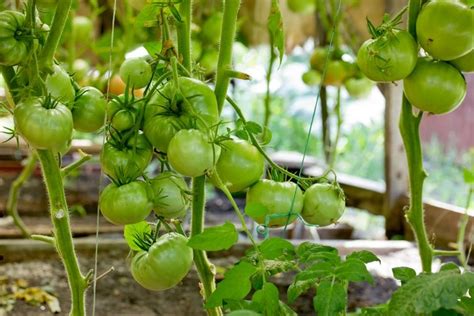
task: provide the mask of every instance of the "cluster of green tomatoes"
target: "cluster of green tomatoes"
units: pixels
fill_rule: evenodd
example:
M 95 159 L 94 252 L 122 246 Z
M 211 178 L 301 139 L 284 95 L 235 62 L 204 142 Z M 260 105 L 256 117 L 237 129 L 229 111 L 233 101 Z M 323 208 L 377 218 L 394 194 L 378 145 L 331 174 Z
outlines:
M 425 112 L 436 114 L 443 114 L 455 110 L 462 102 L 466 94 L 466 82 L 462 72 L 474 72 L 474 11 L 460 1 L 450 1 L 434 0 L 428 2 L 421 8 L 416 23 L 416 39 L 407 31 L 395 28 L 400 20 L 385 21 L 380 27 L 374 27 L 369 21 L 369 29 L 373 38 L 366 41 L 361 47 L 358 53 L 357 62 L 361 70 L 369 79 L 379 82 L 393 82 L 399 80 L 403 80 L 404 93 L 409 102 L 418 109 Z M 419 57 L 419 45 L 423 50 Z

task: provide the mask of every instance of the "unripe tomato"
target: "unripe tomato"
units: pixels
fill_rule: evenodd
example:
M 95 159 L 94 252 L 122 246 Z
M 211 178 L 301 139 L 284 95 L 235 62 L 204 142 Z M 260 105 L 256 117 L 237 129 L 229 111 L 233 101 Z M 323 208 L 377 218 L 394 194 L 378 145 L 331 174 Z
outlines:
M 369 79 L 364 76 L 360 78 L 351 78 L 347 79 L 344 83 L 344 87 L 345 87 L 349 95 L 354 98 L 361 98 L 366 96 L 369 95 L 372 90 L 374 86 L 374 83 Z
M 474 50 L 471 50 L 469 53 L 458 58 L 450 61 L 450 63 L 457 67 L 460 71 L 468 73 L 470 72 L 474 72 Z
M 466 94 L 466 81 L 458 69 L 448 63 L 440 61 L 431 61 L 426 58 L 420 58 L 414 71 L 404 81 L 404 91 L 405 95 L 412 105 L 423 111 L 436 114 L 443 114 L 451 112 L 459 106 L 463 100 Z
M 269 227 L 281 227 L 296 221 L 297 215 L 285 216 L 290 213 L 301 213 L 303 206 L 303 193 L 296 183 L 290 182 L 277 182 L 272 180 L 264 179 L 259 181 L 248 190 L 246 198 L 246 205 L 245 210 L 246 214 L 259 224 L 265 224 L 267 215 L 281 215 L 281 217 L 269 219 Z
M 203 48 L 202 50 L 202 45 L 200 41 L 193 39 L 192 42 L 192 56 L 193 60 L 197 60 L 200 58 Z
M 318 71 L 311 69 L 307 71 L 302 75 L 302 79 L 305 84 L 309 86 L 318 86 L 321 82 L 321 73 L 318 72 Z
M 114 114 L 112 119 L 111 122 L 111 126 L 117 131 L 124 131 L 132 128 L 135 124 L 135 113 L 131 110 L 126 108 L 118 111 Z
M 45 104 L 44 100 L 40 98 L 32 98 L 21 102 L 14 108 L 14 117 L 16 129 L 33 148 L 40 149 L 51 149 L 57 151 L 63 150 L 71 140 L 73 129 L 73 118 L 70 110 L 64 105 L 57 102 L 53 108 L 51 104 Z M 43 105 L 47 106 L 52 108 L 45 108 Z
M 134 181 L 129 183 L 118 186 L 113 183 L 109 184 L 101 193 L 99 199 L 99 206 L 104 217 L 110 222 L 117 225 L 123 225 L 134 224 L 142 221 L 151 213 L 153 204 L 150 198 L 150 189 L 146 183 L 142 181 Z
M 189 189 L 186 183 L 182 177 L 172 172 L 163 172 L 153 179 L 149 181 L 154 194 L 154 211 L 158 216 L 162 216 L 166 218 L 177 218 L 185 216 L 189 205 L 189 200 L 186 194 Z
M 424 50 L 434 58 L 444 60 L 452 60 L 460 57 L 466 54 L 472 50 L 474 46 L 474 11 L 469 9 L 462 4 L 450 1 L 431 1 L 422 7 L 416 22 L 416 29 L 418 40 Z
M 328 62 L 328 64 L 323 82 L 324 85 L 338 86 L 342 85 L 347 76 L 347 66 L 345 62 L 338 60 L 332 60 Z
M 292 12 L 297 13 L 308 14 L 314 12 L 316 9 L 316 0 L 288 0 L 287 3 L 288 7 Z
M 208 75 L 216 72 L 217 68 L 218 58 L 218 51 L 214 49 L 210 49 L 212 50 L 205 50 L 202 55 L 199 61 L 200 66 L 205 69 L 205 74 Z
M 81 82 L 85 79 L 86 79 L 88 74 L 91 69 L 89 64 L 86 60 L 80 59 L 76 59 L 73 64 L 73 68 L 72 70 L 74 75 L 74 79 L 79 82 Z
M 418 45 L 408 31 L 393 29 L 380 37 L 365 41 L 358 51 L 357 59 L 357 63 L 361 71 L 371 80 L 379 82 L 389 82 L 403 79 L 411 73 L 416 65 L 418 53 Z
M 137 89 L 145 87 L 150 81 L 152 77 L 152 70 L 150 65 L 147 61 L 142 58 L 132 58 L 124 61 L 120 68 L 120 77 L 124 83 L 128 83 L 131 88 Z
M 204 43 L 216 44 L 219 43 L 220 38 L 223 15 L 221 12 L 215 12 L 208 18 L 204 22 L 201 29 L 200 36 Z
M 230 192 L 238 192 L 244 190 L 259 180 L 263 175 L 265 167 L 265 159 L 256 147 L 244 140 L 237 139 L 235 140 L 226 140 L 221 143 L 222 150 L 216 165 L 216 170 L 223 184 L 227 187 Z M 215 183 L 216 180 L 210 179 Z
M 320 72 L 322 72 L 325 67 L 326 60 L 328 59 L 329 50 L 325 47 L 316 47 L 313 52 L 310 58 L 310 62 L 311 68 Z
M 75 90 L 72 84 L 71 79 L 68 73 L 62 68 L 58 65 L 53 65 L 53 73 L 47 76 L 45 81 L 46 87 L 51 96 L 56 99 L 60 102 L 67 105 L 68 107 L 72 107 L 75 97 Z
M 87 17 L 83 16 L 75 16 L 72 23 L 73 25 L 73 30 L 74 38 L 77 43 L 84 44 L 93 37 L 93 24 L 91 20 Z
M 199 130 L 192 129 L 190 130 L 180 130 L 171 140 L 168 147 L 168 157 L 170 165 L 178 172 L 185 176 L 194 177 L 203 175 L 214 167 L 219 157 L 221 147 L 211 144 L 208 138 Z
M 344 195 L 341 189 L 334 186 L 334 185 L 326 183 L 315 183 L 304 192 L 304 206 L 301 214 L 303 218 L 307 223 L 320 226 L 326 226 L 337 222 L 344 212 L 345 206 L 345 200 Z
M 169 289 L 177 285 L 188 274 L 193 262 L 193 250 L 188 246 L 186 237 L 176 233 L 168 233 L 159 237 L 153 245 L 146 251 L 142 251 L 135 255 L 131 264 L 131 272 L 133 277 L 140 285 L 149 290 L 158 291 Z
M 104 123 L 106 112 L 106 107 L 107 103 L 102 93 L 97 89 L 93 87 L 84 87 L 78 91 L 78 97 L 75 101 L 72 111 L 75 129 L 82 132 L 92 132 L 96 131 L 104 125 Z
M 28 42 L 20 37 L 24 31 L 25 15 L 16 11 L 6 10 L 4 11 L 0 12 L 0 65 L 9 66 L 17 65 L 26 59 L 29 53 L 29 46 Z

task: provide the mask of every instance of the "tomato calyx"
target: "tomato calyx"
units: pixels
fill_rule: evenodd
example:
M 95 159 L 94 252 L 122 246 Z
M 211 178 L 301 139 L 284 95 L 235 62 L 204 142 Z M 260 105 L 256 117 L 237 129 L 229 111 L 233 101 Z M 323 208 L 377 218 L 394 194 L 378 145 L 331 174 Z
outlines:
M 382 24 L 377 27 L 367 18 L 367 22 L 368 30 L 371 35 L 373 39 L 392 34 L 393 36 L 393 31 L 396 27 L 398 25 L 402 22 L 402 18 L 403 14 L 407 11 L 407 7 L 404 7 L 401 11 L 392 18 L 389 17 L 391 16 L 385 13 Z

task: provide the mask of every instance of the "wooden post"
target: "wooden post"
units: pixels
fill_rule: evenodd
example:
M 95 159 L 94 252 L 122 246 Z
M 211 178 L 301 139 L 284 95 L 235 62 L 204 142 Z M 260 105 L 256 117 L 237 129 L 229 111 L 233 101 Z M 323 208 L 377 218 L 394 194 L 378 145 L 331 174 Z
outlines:
M 403 92 L 403 85 L 401 81 L 395 84 L 391 83 L 380 85 L 381 90 L 386 100 L 385 107 L 385 143 L 384 147 L 385 157 L 385 173 L 386 191 L 384 205 L 385 224 L 387 237 L 391 238 L 396 235 L 404 235 L 406 222 L 404 216 L 404 201 L 403 197 L 407 195 L 408 189 L 408 171 L 405 152 L 398 125 L 400 114 Z M 406 4 L 407 0 L 385 0 L 386 13 L 394 14 L 400 11 Z

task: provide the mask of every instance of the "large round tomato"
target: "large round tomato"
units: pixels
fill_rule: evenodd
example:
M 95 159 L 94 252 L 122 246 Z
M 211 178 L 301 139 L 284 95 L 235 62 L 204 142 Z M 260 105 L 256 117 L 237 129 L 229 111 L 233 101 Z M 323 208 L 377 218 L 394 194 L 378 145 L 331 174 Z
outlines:
M 133 110 L 126 108 L 125 108 L 116 112 L 113 117 L 111 121 L 111 125 L 113 129 L 120 132 L 120 131 L 124 131 L 132 128 L 135 124 L 136 116 Z
M 280 215 L 281 217 L 269 219 L 268 227 L 281 227 L 294 222 L 297 217 L 296 215 L 287 216 L 290 212 L 295 213 L 301 213 L 303 206 L 303 193 L 296 183 L 290 182 L 278 182 L 271 180 L 264 179 L 259 181 L 248 190 L 246 198 L 246 205 L 245 210 L 246 214 L 259 224 L 265 224 L 268 215 Z
M 24 29 L 25 15 L 16 11 L 6 10 L 1 12 L 0 13 L 0 65 L 11 66 L 16 65 L 25 60 L 29 53 L 29 46 L 25 36 L 26 29 Z
M 343 81 L 347 78 L 348 72 L 348 68 L 347 64 L 343 61 L 339 60 L 332 60 L 328 62 L 328 64 L 323 83 L 325 85 L 339 86 L 343 84 Z
M 450 63 L 457 67 L 460 71 L 468 73 L 469 72 L 474 72 L 474 50 L 471 50 L 469 53 L 458 58 L 450 61 Z
M 319 71 L 312 69 L 309 70 L 302 74 L 302 80 L 306 85 L 311 86 L 318 86 L 321 82 L 321 74 Z
M 145 135 L 155 148 L 164 153 L 168 152 L 168 144 L 177 131 L 184 128 L 189 128 L 193 125 L 205 129 L 201 120 L 195 116 L 198 115 L 205 122 L 207 126 L 211 126 L 217 123 L 219 118 L 217 103 L 214 93 L 211 88 L 204 83 L 194 79 L 183 77 L 179 77 L 179 88 L 178 92 L 172 81 L 168 82 L 160 91 L 154 95 L 147 106 L 145 115 L 144 130 Z
M 163 172 L 153 179 L 150 182 L 154 195 L 153 199 L 154 203 L 154 210 L 157 215 L 167 218 L 176 218 L 185 216 L 189 203 L 187 193 L 189 189 L 186 183 L 182 177 L 172 172 Z
M 134 180 L 141 175 L 151 161 L 153 154 L 153 149 L 142 133 L 135 137 L 131 137 L 129 140 L 122 144 L 111 141 L 106 142 L 103 147 L 100 158 L 103 171 L 108 175 L 114 179 Z
M 426 58 L 420 58 L 414 71 L 404 81 L 404 91 L 405 95 L 412 105 L 423 111 L 436 114 L 442 114 L 450 112 L 457 108 L 463 100 L 466 94 L 466 83 L 464 78 L 458 69 L 446 62 L 438 61 L 432 61 Z
M 379 37 L 365 41 L 358 51 L 357 59 L 357 63 L 361 71 L 371 80 L 381 82 L 389 82 L 403 79 L 411 73 L 416 65 L 418 53 L 418 45 L 410 34 L 406 31 L 402 30 L 392 29 Z
M 321 184 L 317 183 L 307 189 L 304 194 L 304 203 L 303 210 L 301 214 L 303 218 L 307 223 L 320 226 L 326 226 L 337 222 L 344 212 L 345 206 L 345 199 L 342 190 L 332 184 L 325 183 Z
M 137 89 L 145 87 L 150 81 L 152 76 L 152 70 L 150 65 L 147 61 L 142 58 L 132 58 L 124 61 L 120 68 L 120 76 L 124 83 L 128 83 L 131 88 Z
M 211 144 L 208 138 L 199 130 L 192 129 L 190 130 L 180 130 L 171 140 L 168 147 L 168 159 L 170 164 L 175 170 L 183 175 L 191 177 L 195 177 L 203 175 L 213 168 L 219 157 L 221 147 Z
M 187 246 L 187 238 L 177 233 L 168 233 L 159 237 L 153 245 L 146 251 L 142 251 L 135 255 L 131 264 L 131 272 L 134 279 L 142 286 L 147 289 L 157 291 L 168 289 L 175 286 L 188 274 L 193 262 L 193 252 L 191 248 Z
M 51 96 L 56 99 L 60 102 L 65 104 L 69 107 L 72 107 L 75 97 L 75 91 L 68 73 L 58 65 L 53 65 L 53 73 L 47 76 L 45 81 L 46 87 Z
M 256 147 L 243 140 L 226 140 L 221 143 L 222 151 L 216 166 L 216 170 L 224 185 L 226 185 L 230 192 L 238 192 L 243 190 L 255 183 L 261 178 L 264 172 L 265 164 L 264 165 L 265 159 Z
M 91 39 L 93 34 L 93 25 L 92 20 L 85 16 L 75 16 L 72 23 L 73 25 L 73 30 L 75 41 L 82 44 L 87 44 L 87 41 Z
M 310 58 L 310 62 L 311 68 L 320 72 L 322 72 L 325 67 L 326 62 L 328 58 L 329 50 L 327 47 L 316 47 L 313 52 Z
M 418 40 L 424 50 L 430 54 L 433 58 L 444 60 L 451 60 L 463 56 L 473 49 L 474 41 L 474 12 L 463 5 L 454 1 L 429 1 L 421 10 L 418 16 L 416 24 L 416 29 Z
M 366 77 L 364 75 L 363 77 L 357 78 L 355 77 L 347 79 L 344 83 L 344 85 L 349 95 L 354 98 L 361 98 L 366 96 L 369 95 L 372 90 L 374 86 L 374 83 Z
M 53 104 L 45 104 L 45 100 L 38 98 L 31 98 L 20 103 L 15 107 L 14 114 L 15 126 L 17 130 L 31 146 L 37 149 L 50 149 L 58 151 L 65 148 L 72 138 L 73 126 L 73 118 L 70 110 L 64 105 L 60 103 Z
M 72 112 L 74 123 L 74 128 L 79 131 L 86 132 L 92 132 L 96 131 L 103 126 L 106 113 L 106 105 L 107 103 L 102 93 L 97 89 L 93 87 L 84 87 L 78 91 L 78 97 L 75 101 Z
M 308 14 L 314 12 L 316 8 L 316 0 L 288 0 L 287 3 L 288 8 L 293 12 L 297 13 Z
M 144 220 L 149 215 L 152 210 L 151 192 L 150 189 L 146 183 L 142 181 L 135 181 L 118 186 L 113 183 L 109 184 L 101 193 L 99 199 L 99 206 L 104 217 L 113 224 L 122 225 L 134 224 Z

